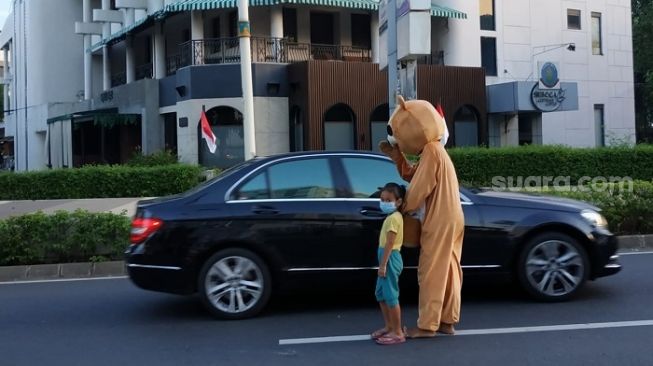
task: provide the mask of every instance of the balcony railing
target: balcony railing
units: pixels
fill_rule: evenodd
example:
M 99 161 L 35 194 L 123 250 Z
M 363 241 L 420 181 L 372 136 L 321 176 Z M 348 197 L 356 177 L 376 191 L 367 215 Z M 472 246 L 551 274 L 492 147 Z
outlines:
M 114 87 L 121 85 L 126 84 L 126 73 L 124 72 L 119 72 L 117 73 L 112 75 L 111 80 L 111 86 Z
M 136 80 L 146 79 L 146 78 L 150 79 L 153 78 L 153 67 L 152 63 L 147 63 L 149 64 L 144 64 L 137 67 L 135 71 L 135 74 Z
M 294 42 L 288 39 L 264 37 L 251 37 L 251 50 L 252 62 L 259 63 L 289 63 L 313 60 L 328 60 L 358 62 L 372 62 L 371 49 L 350 46 L 330 45 L 324 45 Z M 179 46 L 180 53 L 168 57 L 166 61 L 168 75 L 174 74 L 179 68 L 191 65 L 218 64 L 232 64 L 240 62 L 239 38 L 221 38 L 219 39 L 208 39 L 188 41 Z

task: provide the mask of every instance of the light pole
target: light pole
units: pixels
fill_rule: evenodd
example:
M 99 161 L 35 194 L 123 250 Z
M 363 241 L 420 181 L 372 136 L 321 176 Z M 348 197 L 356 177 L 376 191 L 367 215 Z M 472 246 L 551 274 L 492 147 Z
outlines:
M 244 150 L 244 156 L 245 160 L 249 160 L 256 156 L 254 114 L 253 99 L 251 50 L 250 41 L 250 29 L 248 9 L 248 0 L 239 0 L 238 4 L 240 48 L 241 77 L 242 91 L 244 103 L 243 120 Z

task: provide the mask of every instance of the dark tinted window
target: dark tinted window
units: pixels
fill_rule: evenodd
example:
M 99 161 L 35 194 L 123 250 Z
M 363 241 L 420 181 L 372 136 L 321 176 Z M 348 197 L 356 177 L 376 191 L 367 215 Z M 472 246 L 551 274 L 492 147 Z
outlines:
M 343 158 L 342 160 L 345 171 L 347 175 L 353 191 L 354 198 L 371 198 L 377 192 L 378 188 L 390 182 L 407 185 L 407 184 L 399 175 L 394 163 L 378 159 L 354 158 Z
M 568 9 L 567 11 L 567 15 L 568 29 L 580 30 L 581 28 L 581 11 L 576 9 Z
M 299 160 L 284 162 L 270 166 L 268 170 L 270 185 L 270 192 L 273 199 L 291 199 L 314 198 L 332 198 L 336 197 L 336 191 L 333 182 L 328 160 L 324 158 L 315 159 Z
M 367 49 L 371 49 L 371 36 L 370 32 L 371 28 L 371 16 L 368 14 L 351 14 L 351 28 L 352 46 Z
M 295 8 L 283 8 L 283 31 L 284 37 L 289 38 L 294 42 L 297 42 L 297 12 Z
M 486 74 L 488 76 L 497 76 L 497 67 L 496 44 L 496 39 L 492 37 L 481 37 L 482 66 L 485 68 Z
M 488 30 L 492 31 L 495 30 L 494 4 L 494 0 L 480 0 L 480 18 L 481 30 Z
M 266 173 L 262 172 L 256 176 L 245 183 L 239 190 L 236 195 L 236 199 L 241 200 L 268 199 L 270 198 L 269 192 L 267 184 Z

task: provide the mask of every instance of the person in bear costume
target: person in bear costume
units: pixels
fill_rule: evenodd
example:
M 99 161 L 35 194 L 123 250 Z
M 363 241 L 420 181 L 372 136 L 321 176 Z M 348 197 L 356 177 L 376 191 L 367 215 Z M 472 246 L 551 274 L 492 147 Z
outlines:
M 460 201 L 459 187 L 456 170 L 441 140 L 447 136 L 446 125 L 443 118 L 429 102 L 421 100 L 406 101 L 399 95 L 398 106 L 388 122 L 388 140 L 380 143 L 380 149 L 394 161 L 402 178 L 410 183 L 407 192 L 403 210 L 407 213 L 423 210 L 419 237 L 420 253 L 418 267 L 419 299 L 419 314 L 416 328 L 407 329 L 408 338 L 434 337 L 437 333 L 454 334 L 454 324 L 459 322 L 462 273 L 460 263 L 464 231 L 464 217 Z M 412 166 L 403 154 L 419 155 L 419 162 Z M 405 233 L 409 238 L 411 233 Z

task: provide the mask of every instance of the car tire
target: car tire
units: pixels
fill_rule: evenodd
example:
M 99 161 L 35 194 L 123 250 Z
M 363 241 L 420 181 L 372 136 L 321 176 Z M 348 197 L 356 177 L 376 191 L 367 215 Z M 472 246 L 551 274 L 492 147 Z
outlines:
M 529 240 L 522 249 L 517 264 L 517 276 L 522 287 L 529 295 L 538 300 L 551 302 L 568 300 L 574 296 L 587 280 L 590 268 L 587 252 L 575 239 L 566 234 L 555 232 L 547 232 L 536 236 Z
M 271 275 L 267 265 L 259 256 L 248 250 L 236 248 L 230 248 L 218 252 L 213 255 L 204 263 L 198 278 L 198 291 L 204 305 L 213 316 L 222 319 L 242 319 L 255 316 L 263 309 L 270 299 L 272 287 Z

